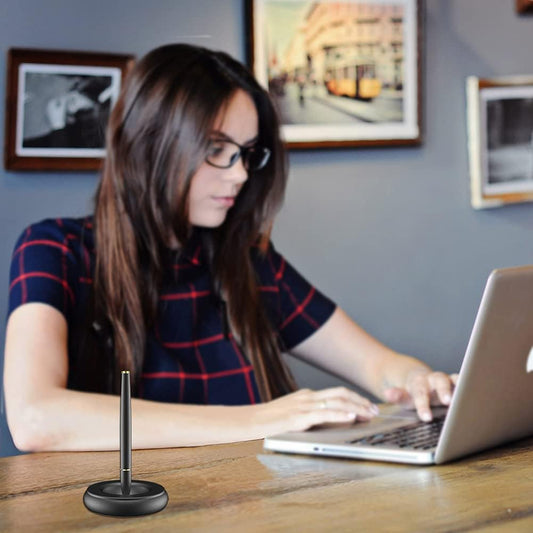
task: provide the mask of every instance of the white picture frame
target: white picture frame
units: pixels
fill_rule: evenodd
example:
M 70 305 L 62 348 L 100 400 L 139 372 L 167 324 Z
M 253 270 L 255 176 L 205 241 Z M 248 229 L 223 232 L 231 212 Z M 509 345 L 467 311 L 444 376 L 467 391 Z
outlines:
M 247 8 L 249 62 L 255 76 L 270 93 L 280 115 L 283 137 L 289 148 L 319 148 L 386 145 L 414 145 L 422 143 L 421 104 L 422 2 L 418 0 L 346 0 L 340 3 L 329 0 L 246 0 Z
M 533 76 L 524 76 L 485 78 L 470 76 L 467 80 L 467 120 L 471 199 L 471 205 L 476 209 L 481 209 L 502 206 L 508 204 L 533 201 Z

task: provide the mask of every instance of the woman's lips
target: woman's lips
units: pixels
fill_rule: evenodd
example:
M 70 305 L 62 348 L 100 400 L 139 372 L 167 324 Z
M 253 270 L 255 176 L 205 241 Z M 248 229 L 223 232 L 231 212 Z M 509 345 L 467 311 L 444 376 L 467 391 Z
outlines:
M 233 196 L 216 196 L 212 198 L 217 204 L 223 207 L 227 207 L 228 208 L 233 206 L 235 202 L 235 197 Z

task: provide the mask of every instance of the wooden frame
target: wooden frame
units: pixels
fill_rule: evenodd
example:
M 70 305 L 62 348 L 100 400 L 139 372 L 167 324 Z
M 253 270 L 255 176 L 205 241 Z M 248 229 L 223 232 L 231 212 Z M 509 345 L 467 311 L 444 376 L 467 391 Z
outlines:
M 468 144 L 471 185 L 471 204 L 476 209 L 501 206 L 506 204 L 533 201 L 533 76 L 522 76 L 482 79 L 472 76 L 467 79 L 467 108 Z
M 533 0 L 516 0 L 516 11 L 519 13 L 533 13 Z
M 117 99 L 122 81 L 133 62 L 133 55 L 29 49 L 10 49 L 8 53 L 4 164 L 6 169 L 17 170 L 96 170 L 100 168 L 105 152 L 105 128 L 111 107 Z
M 282 133 L 288 147 L 296 149 L 420 144 L 422 140 L 421 100 L 422 0 L 347 0 L 343 2 L 295 0 L 245 0 L 248 62 L 259 82 L 268 89 L 278 109 L 282 125 Z

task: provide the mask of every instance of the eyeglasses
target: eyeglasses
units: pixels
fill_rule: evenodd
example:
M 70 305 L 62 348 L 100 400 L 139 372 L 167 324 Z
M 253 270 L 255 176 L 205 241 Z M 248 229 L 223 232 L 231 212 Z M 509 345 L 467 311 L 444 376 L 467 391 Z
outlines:
M 270 157 L 271 152 L 268 148 L 256 145 L 248 146 L 242 146 L 232 140 L 222 139 L 212 139 L 206 157 L 206 162 L 212 166 L 219 168 L 229 168 L 236 164 L 241 157 L 244 168 L 248 171 L 254 171 L 262 169 L 267 163 Z

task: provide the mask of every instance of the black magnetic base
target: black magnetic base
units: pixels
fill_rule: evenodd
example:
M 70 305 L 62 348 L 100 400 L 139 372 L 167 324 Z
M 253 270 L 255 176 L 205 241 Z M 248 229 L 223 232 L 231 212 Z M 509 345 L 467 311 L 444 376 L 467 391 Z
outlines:
M 83 501 L 86 507 L 93 512 L 106 515 L 119 516 L 136 516 L 155 513 L 165 508 L 168 502 L 168 495 L 164 488 L 159 484 L 147 481 L 131 480 L 131 487 L 129 495 L 122 494 L 121 484 L 119 480 L 99 482 L 88 487 L 83 497 Z

